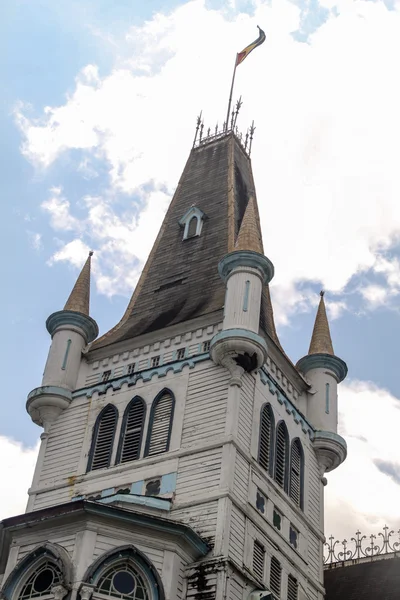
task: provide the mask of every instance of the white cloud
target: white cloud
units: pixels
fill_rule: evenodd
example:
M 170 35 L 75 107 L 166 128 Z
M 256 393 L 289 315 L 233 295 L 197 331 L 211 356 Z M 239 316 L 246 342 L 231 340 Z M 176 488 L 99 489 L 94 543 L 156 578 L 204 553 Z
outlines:
M 2 458 L 0 462 L 0 480 L 6 484 L 3 488 L 3 492 L 0 496 L 0 520 L 9 517 L 17 515 L 25 512 L 28 497 L 27 492 L 31 484 L 33 473 L 38 451 L 38 445 L 34 448 L 26 448 L 21 443 L 0 435 L 0 454 Z
M 328 485 L 325 489 L 326 510 L 325 515 L 325 529 L 327 537 L 331 534 L 340 539 L 348 539 L 356 533 L 358 527 L 363 534 L 377 533 L 386 524 L 397 531 L 400 526 L 400 518 L 398 508 L 400 501 L 400 476 L 396 477 L 397 469 L 400 475 L 400 462 L 398 450 L 398 433 L 400 426 L 400 401 L 386 390 L 379 388 L 371 382 L 355 381 L 349 384 L 342 384 L 339 389 L 339 433 L 346 439 L 348 447 L 348 456 L 345 462 L 332 473 L 327 474 Z
M 400 87 L 395 76 L 400 48 L 400 13 L 387 10 L 383 2 L 352 1 L 324 2 L 338 10 L 312 36 L 308 44 L 296 42 L 291 33 L 300 27 L 300 9 L 287 0 L 256 1 L 253 17 L 236 11 L 228 20 L 223 10 L 208 10 L 202 0 L 193 0 L 166 14 L 158 14 L 140 26 L 130 28 L 120 49 L 120 59 L 108 76 L 100 76 L 96 65 L 87 65 L 77 77 L 75 88 L 61 107 L 46 107 L 41 117 L 33 120 L 22 106 L 16 107 L 16 117 L 24 136 L 23 153 L 34 163 L 44 169 L 69 149 L 82 149 L 85 153 L 78 166 L 83 178 L 95 175 L 90 158 L 103 158 L 108 166 L 111 190 L 140 194 L 145 207 L 150 205 L 144 187 L 151 182 L 156 189 L 174 190 L 191 145 L 195 116 L 202 107 L 207 126 L 223 120 L 234 53 L 255 37 L 257 23 L 264 25 L 268 40 L 238 68 L 235 95 L 243 94 L 245 101 L 239 121 L 244 127 L 255 117 L 257 129 L 253 147 L 253 159 L 266 251 L 276 266 L 273 295 L 278 299 L 276 309 L 279 322 L 288 322 L 289 314 L 300 307 L 296 302 L 302 295 L 295 286 L 300 281 L 320 282 L 325 289 L 340 293 L 354 274 L 387 266 L 384 277 L 395 277 L 389 272 L 395 262 L 381 254 L 396 243 L 400 227 L 400 181 L 397 175 L 396 155 L 400 133 Z M 128 225 L 122 222 L 114 203 L 101 198 L 98 207 L 112 224 L 89 243 L 99 245 L 104 268 L 98 270 L 98 288 L 108 294 L 124 292 L 134 284 L 138 269 L 115 268 L 107 275 L 106 263 L 112 267 L 116 244 L 121 252 L 129 248 L 126 260 L 146 258 L 133 235 L 137 207 L 126 208 Z M 93 206 L 87 202 L 85 218 L 72 217 L 68 201 L 56 193 L 44 205 L 55 229 L 70 229 L 80 237 L 82 221 L 94 222 Z M 337 317 L 344 308 L 343 299 L 333 299 L 330 313 Z M 368 287 L 363 295 L 371 309 L 379 304 Z M 166 203 L 157 204 L 157 223 Z M 112 229 L 121 239 L 110 239 Z M 83 226 L 89 239 L 93 231 Z
M 29 239 L 31 245 L 34 250 L 39 251 L 43 248 L 42 240 L 42 236 L 41 234 L 37 232 L 33 232 L 29 230 L 27 230 L 27 232 Z

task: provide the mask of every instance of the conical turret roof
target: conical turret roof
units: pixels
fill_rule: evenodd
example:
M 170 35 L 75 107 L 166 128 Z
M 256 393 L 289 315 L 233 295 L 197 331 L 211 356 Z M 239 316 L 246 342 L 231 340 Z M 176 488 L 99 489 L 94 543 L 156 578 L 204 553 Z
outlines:
M 261 234 L 261 230 L 256 209 L 254 196 L 251 196 L 248 202 L 246 209 L 237 238 L 235 246 L 235 250 L 249 250 L 263 254 L 263 246 Z
M 324 299 L 324 292 L 321 290 L 320 296 L 320 300 L 318 308 L 313 331 L 308 354 L 310 355 L 323 353 L 324 354 L 334 355 L 334 352 L 331 337 Z
M 91 258 L 94 252 L 89 252 L 89 255 L 80 273 L 69 297 L 64 307 L 64 310 L 77 312 L 89 316 L 90 292 Z

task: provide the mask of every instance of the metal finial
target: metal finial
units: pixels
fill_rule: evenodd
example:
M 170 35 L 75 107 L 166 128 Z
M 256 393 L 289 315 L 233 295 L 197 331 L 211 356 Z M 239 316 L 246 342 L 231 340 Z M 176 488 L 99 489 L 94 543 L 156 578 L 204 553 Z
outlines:
M 218 121 L 215 127 L 215 135 L 217 135 L 218 131 Z
M 325 293 L 325 291 L 323 290 L 321 290 L 320 293 L 321 298 L 324 297 Z
M 202 110 L 197 118 L 196 125 L 195 137 L 194 138 L 193 147 L 195 146 L 199 129 L 201 124 Z
M 250 128 L 250 137 L 249 150 L 248 154 L 250 158 L 251 155 L 252 143 L 254 135 L 255 130 L 254 121 L 254 119 Z
M 93 251 L 89 251 L 89 257 L 93 256 L 94 252 Z

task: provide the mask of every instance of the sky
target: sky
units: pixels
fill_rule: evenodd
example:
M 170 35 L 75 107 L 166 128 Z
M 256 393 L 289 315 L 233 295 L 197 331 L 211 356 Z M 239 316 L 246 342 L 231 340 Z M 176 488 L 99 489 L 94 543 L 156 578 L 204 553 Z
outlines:
M 348 459 L 326 479 L 326 534 L 350 538 L 358 528 L 364 533 L 376 532 L 385 525 L 400 529 L 400 455 L 397 442 L 400 426 L 400 389 L 397 342 L 400 338 L 400 181 L 398 165 L 400 138 L 398 59 L 400 55 L 400 0 L 104 0 L 14 0 L 3 7 L 0 34 L 2 96 L 0 102 L 1 279 L 4 289 L 1 300 L 4 373 L 0 424 L 1 476 L 13 491 L 0 499 L 0 519 L 24 511 L 41 432 L 25 412 L 26 395 L 40 383 L 50 341 L 44 322 L 51 313 L 62 308 L 90 248 L 94 250 L 91 312 L 103 333 L 116 323 L 123 313 L 176 186 L 192 144 L 197 116 L 202 109 L 206 127 L 223 122 L 235 54 L 257 37 L 257 24 L 265 30 L 267 40 L 238 67 L 234 96 L 244 99 L 237 125 L 245 131 L 254 118 L 256 127 L 252 156 L 266 254 L 276 266 L 271 291 L 280 341 L 294 362 L 307 353 L 320 290 L 325 289 L 335 353 L 349 364 L 349 377 L 339 386 L 339 430 L 348 443 Z

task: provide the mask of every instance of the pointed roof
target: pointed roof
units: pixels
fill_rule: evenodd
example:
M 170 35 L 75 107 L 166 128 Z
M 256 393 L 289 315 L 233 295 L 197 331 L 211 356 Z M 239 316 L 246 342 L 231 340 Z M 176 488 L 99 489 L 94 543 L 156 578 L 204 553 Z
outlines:
M 251 196 L 248 202 L 235 245 L 235 250 L 248 250 L 263 254 L 263 246 L 259 221 L 257 212 L 255 206 L 255 201 L 254 196 Z
M 227 254 L 242 247 L 263 253 L 256 195 L 250 160 L 234 133 L 229 133 L 192 149 L 158 235 L 125 313 L 119 323 L 91 345 L 93 350 L 189 320 L 214 314 L 223 310 L 225 295 L 225 286 L 218 273 L 218 263 Z M 193 205 L 204 214 L 201 235 L 183 240 L 183 231 L 179 224 L 182 218 Z M 263 316 L 260 320 L 261 330 L 277 340 L 270 301 L 268 293 L 262 300 Z
M 315 354 L 325 354 L 334 355 L 334 353 L 326 310 L 324 299 L 324 292 L 320 291 L 320 300 L 316 317 L 308 354 L 310 355 Z
M 64 310 L 77 312 L 89 316 L 90 288 L 91 260 L 93 253 L 94 252 L 90 251 L 87 259 L 78 277 L 70 295 L 64 307 Z

